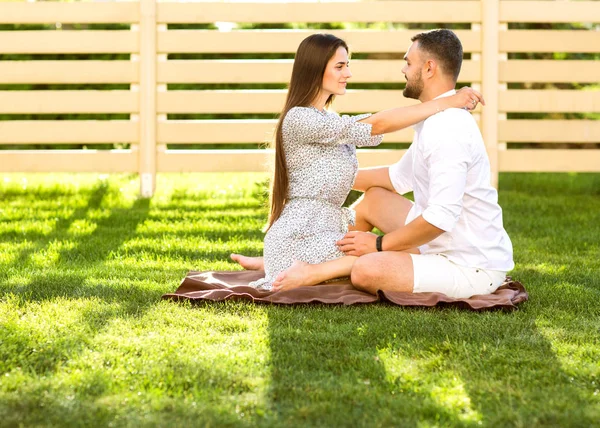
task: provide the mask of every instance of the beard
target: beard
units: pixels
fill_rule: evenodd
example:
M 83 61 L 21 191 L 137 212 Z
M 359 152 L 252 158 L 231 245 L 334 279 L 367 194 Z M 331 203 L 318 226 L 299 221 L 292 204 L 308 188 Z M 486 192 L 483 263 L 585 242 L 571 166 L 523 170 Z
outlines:
M 419 73 L 414 79 L 408 80 L 404 90 L 403 89 L 403 94 L 405 98 L 419 99 L 422 93 L 424 85 L 422 78 L 421 72 L 419 69 Z

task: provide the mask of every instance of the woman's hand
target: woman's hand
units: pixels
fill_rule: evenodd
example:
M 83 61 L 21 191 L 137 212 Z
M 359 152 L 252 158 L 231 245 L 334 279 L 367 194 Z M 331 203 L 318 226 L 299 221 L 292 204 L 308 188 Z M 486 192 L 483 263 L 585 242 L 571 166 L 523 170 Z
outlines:
M 451 107 L 458 108 L 462 108 L 468 110 L 474 110 L 479 102 L 485 105 L 485 102 L 481 93 L 469 87 L 463 87 L 454 95 L 448 98 L 450 103 L 451 103 Z
M 371 232 L 353 231 L 349 231 L 341 240 L 336 242 L 337 247 L 348 256 L 359 256 L 377 251 L 376 244 L 377 235 Z

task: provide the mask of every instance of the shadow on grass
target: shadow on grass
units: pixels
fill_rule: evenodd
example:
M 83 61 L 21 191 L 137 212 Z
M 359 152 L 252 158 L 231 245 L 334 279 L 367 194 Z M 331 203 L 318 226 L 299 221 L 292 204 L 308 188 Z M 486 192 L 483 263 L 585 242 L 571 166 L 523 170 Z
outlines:
M 244 209 L 260 209 L 265 207 L 263 205 L 252 200 L 247 201 L 234 199 L 232 200 L 220 200 L 215 200 L 207 201 L 201 200 L 195 201 L 185 200 L 181 202 L 171 200 L 171 202 L 167 204 L 161 204 L 160 208 L 167 211 L 171 210 L 175 211 L 183 209 L 189 209 L 198 212 L 212 212 L 216 210 L 227 211 L 232 211 Z
M 86 218 L 89 210 L 100 208 L 103 199 L 107 192 L 107 184 L 101 183 L 92 193 L 85 207 L 78 208 L 69 217 L 58 221 L 53 231 L 33 247 L 22 251 L 12 264 L 18 267 L 28 264 L 30 255 L 41 250 L 54 240 L 68 240 L 75 241 L 74 247 L 59 252 L 55 267 L 45 269 L 37 268 L 30 272 L 26 283 L 2 287 L 4 292 L 17 295 L 25 302 L 55 301 L 61 298 L 69 299 L 73 301 L 80 299 L 95 300 L 115 306 L 111 309 L 89 307 L 77 320 L 77 324 L 72 331 L 65 331 L 63 336 L 43 345 L 43 352 L 32 345 L 35 341 L 27 330 L 19 331 L 7 326 L 3 332 L 6 340 L 12 347 L 6 357 L 18 355 L 21 360 L 19 364 L 38 374 L 51 370 L 79 353 L 93 337 L 101 332 L 106 324 L 115 316 L 140 316 L 160 298 L 161 292 L 130 284 L 119 286 L 107 284 L 101 279 L 89 279 L 96 271 L 93 267 L 102 263 L 114 251 L 135 234 L 136 228 L 148 215 L 149 203 L 147 199 L 136 200 L 132 207 L 112 209 L 108 217 L 98 221 L 97 226 L 91 235 L 75 237 L 68 235 L 69 226 L 77 220 Z
M 550 344 L 535 327 L 535 316 L 525 311 L 509 314 L 499 312 L 482 314 L 466 313 L 455 310 L 407 310 L 382 305 L 377 307 L 328 308 L 322 307 L 268 308 L 272 372 L 271 411 L 276 425 L 299 424 L 330 426 L 415 426 L 420 424 L 445 426 L 468 425 L 505 426 L 509 425 L 590 426 L 598 415 L 590 396 L 575 386 L 562 369 Z
M 108 322 L 118 314 L 133 316 L 138 314 L 136 309 L 119 304 L 105 306 L 100 304 L 101 299 L 72 299 L 60 301 L 61 306 L 69 306 L 68 318 L 62 319 L 60 323 L 53 323 L 51 328 L 47 325 L 39 325 L 34 322 L 16 324 L 10 321 L 2 323 L 2 329 L 0 333 L 0 340 L 7 345 L 0 350 L 0 373 L 3 375 L 11 370 L 18 369 L 35 376 L 50 375 L 62 365 L 75 357 L 92 341 L 96 334 L 102 331 Z M 21 306 L 32 301 L 21 296 Z M 43 318 L 45 314 L 41 313 L 37 315 Z M 41 334 L 38 330 L 45 331 Z
M 36 239 L 35 244 L 31 247 L 23 249 L 15 259 L 12 264 L 19 266 L 25 265 L 29 263 L 30 256 L 44 248 L 52 241 L 57 240 L 64 239 L 67 235 L 69 228 L 75 221 L 85 219 L 89 211 L 100 207 L 105 196 L 108 190 L 108 184 L 101 180 L 92 191 L 86 205 L 74 210 L 72 214 L 66 218 L 59 219 L 56 223 L 53 230 L 49 234 L 41 236 L 37 235 L 27 237 Z M 58 196 L 54 191 L 48 195 L 43 195 L 49 198 Z
M 123 243 L 127 241 L 135 235 L 137 226 L 142 223 L 147 218 L 150 204 L 149 199 L 137 199 L 131 207 L 123 208 L 116 208 L 112 209 L 108 217 L 98 221 L 96 229 L 91 234 L 78 239 L 77 245 L 70 249 L 66 250 L 60 252 L 59 262 L 68 263 L 75 263 L 79 262 L 90 263 L 100 262 L 106 259 L 110 253 L 117 250 Z
M 87 212 L 91 209 L 99 208 L 107 187 L 103 185 L 94 191 L 87 205 L 75 211 L 71 216 L 58 222 L 54 230 L 42 241 L 38 242 L 34 248 L 29 248 L 21 252 L 11 265 L 21 268 L 26 265 L 31 254 L 42 249 L 54 240 L 69 240 L 75 243 L 71 248 L 60 250 L 53 268 L 37 268 L 31 273 L 28 281 L 15 287 L 5 287 L 5 292 L 15 292 L 26 295 L 33 300 L 51 299 L 57 297 L 76 296 L 78 291 L 84 289 L 89 274 L 94 272 L 96 267 L 106 260 L 111 253 L 118 250 L 121 245 L 135 235 L 137 226 L 147 217 L 149 209 L 149 199 L 137 199 L 132 206 L 127 208 L 116 208 L 111 210 L 109 216 L 98 221 L 94 230 L 90 235 L 74 236 L 68 235 L 69 226 L 76 220 L 85 218 Z M 102 297 L 107 290 L 98 284 L 98 291 L 91 294 L 96 297 Z

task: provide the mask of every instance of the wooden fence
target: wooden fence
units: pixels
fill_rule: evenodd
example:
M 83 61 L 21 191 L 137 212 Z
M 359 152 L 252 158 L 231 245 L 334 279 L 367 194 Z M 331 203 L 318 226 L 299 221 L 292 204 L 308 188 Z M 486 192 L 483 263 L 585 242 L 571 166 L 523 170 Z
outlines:
M 0 55 L 87 54 L 126 54 L 126 60 L 43 60 L 0 60 L 0 115 L 15 115 L 13 120 L 0 120 L 0 145 L 17 145 L 18 149 L 0 150 L 0 172 L 140 172 L 142 195 L 153 195 L 156 172 L 263 171 L 272 153 L 268 150 L 181 150 L 181 144 L 255 144 L 269 139 L 275 119 L 231 119 L 231 115 L 274 115 L 281 110 L 285 89 L 252 89 L 258 84 L 287 84 L 293 59 L 215 59 L 215 54 L 253 54 L 258 58 L 275 53 L 293 54 L 302 39 L 316 30 L 282 28 L 281 23 L 380 23 L 377 28 L 328 30 L 347 40 L 357 58 L 352 60 L 353 84 L 386 84 L 387 89 L 357 89 L 336 100 L 336 110 L 350 114 L 412 104 L 401 95 L 403 52 L 417 30 L 400 28 L 397 23 L 464 24 L 457 31 L 467 55 L 458 81 L 482 89 L 488 106 L 475 112 L 486 142 L 495 183 L 499 171 L 600 171 L 600 120 L 595 120 L 600 110 L 600 61 L 574 58 L 568 55 L 600 53 L 600 1 L 561 1 L 467 0 L 288 3 L 245 3 L 217 2 L 179 3 L 142 0 L 138 2 L 68 3 L 0 3 L 0 24 L 55 24 L 56 31 L 24 29 L 0 32 Z M 360 166 L 389 164 L 400 158 L 404 151 L 384 148 L 359 150 Z M 43 144 L 126 144 L 127 149 L 30 150 L 20 146 Z M 519 23 L 589 23 L 582 30 L 521 30 L 510 24 Z M 44 114 L 125 114 L 120 120 L 46 120 Z M 519 59 L 517 53 L 563 53 L 567 59 Z M 69 24 L 101 24 L 125 24 L 125 30 L 81 29 Z M 385 143 L 411 142 L 413 130 L 405 130 L 386 136 Z M 117 89 L 68 89 L 73 84 L 122 85 Z M 581 113 L 568 119 L 536 118 L 535 113 Z M 173 119 L 179 115 L 224 115 L 222 119 Z M 22 85 L 64 85 L 57 89 L 16 90 Z M 211 24 L 209 29 L 178 29 L 178 24 Z M 272 30 L 243 29 L 244 24 L 271 24 Z M 202 84 L 204 89 L 182 90 L 180 84 Z M 531 118 L 511 119 L 511 113 L 531 113 Z M 194 54 L 193 59 L 173 59 L 174 55 Z M 218 89 L 219 85 L 236 85 L 234 89 Z M 34 119 L 22 120 L 23 115 L 37 115 Z

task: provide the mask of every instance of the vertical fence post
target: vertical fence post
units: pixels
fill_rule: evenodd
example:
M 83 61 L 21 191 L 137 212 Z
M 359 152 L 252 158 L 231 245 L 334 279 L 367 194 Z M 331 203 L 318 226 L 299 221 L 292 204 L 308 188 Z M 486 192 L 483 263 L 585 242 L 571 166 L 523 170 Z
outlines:
M 145 198 L 151 197 L 154 193 L 156 184 L 156 54 L 157 50 L 156 33 L 156 0 L 140 0 L 140 103 L 140 139 L 139 156 L 140 190 L 141 196 Z
M 481 40 L 481 33 L 482 27 L 481 22 L 472 22 L 471 25 L 471 30 L 476 33 L 480 33 L 479 34 Z M 481 57 L 481 48 L 479 53 L 471 53 L 471 60 L 479 64 L 480 70 L 482 66 L 481 63 L 482 58 Z M 472 112 L 473 117 L 477 120 L 481 130 L 481 113 L 477 111 Z M 476 90 L 482 92 L 482 87 L 481 82 L 475 83 L 477 82 L 472 82 L 471 87 Z
M 503 63 L 505 63 L 508 59 L 508 53 L 504 51 L 498 53 L 498 67 Z M 507 112 L 499 112 L 498 117 L 498 125 L 499 127 L 502 123 L 506 123 L 507 117 Z M 507 31 L 508 31 L 508 23 L 504 22 L 499 22 L 499 35 L 501 35 Z M 508 86 L 506 82 L 499 81 L 498 88 L 499 92 L 499 96 L 507 90 Z M 507 141 L 498 141 L 498 151 L 501 152 L 507 150 Z
M 157 81 L 156 91 L 158 96 L 165 93 L 168 89 L 167 84 Z M 161 64 L 165 64 L 168 59 L 168 55 L 161 52 L 157 52 L 156 62 L 157 60 L 157 66 Z M 157 126 L 159 126 L 167 121 L 168 117 L 165 113 L 157 111 Z M 164 23 L 159 23 L 157 26 L 157 33 L 160 37 L 161 33 L 164 36 L 168 30 L 168 24 Z M 157 143 L 157 155 L 164 155 L 167 150 L 167 145 L 163 143 L 159 144 Z
M 493 186 L 497 188 L 498 184 L 499 163 L 498 160 L 498 124 L 499 102 L 499 10 L 499 0 L 481 0 L 482 10 L 482 91 L 486 100 L 486 105 L 482 111 L 482 132 L 490 162 L 491 170 L 491 181 Z

